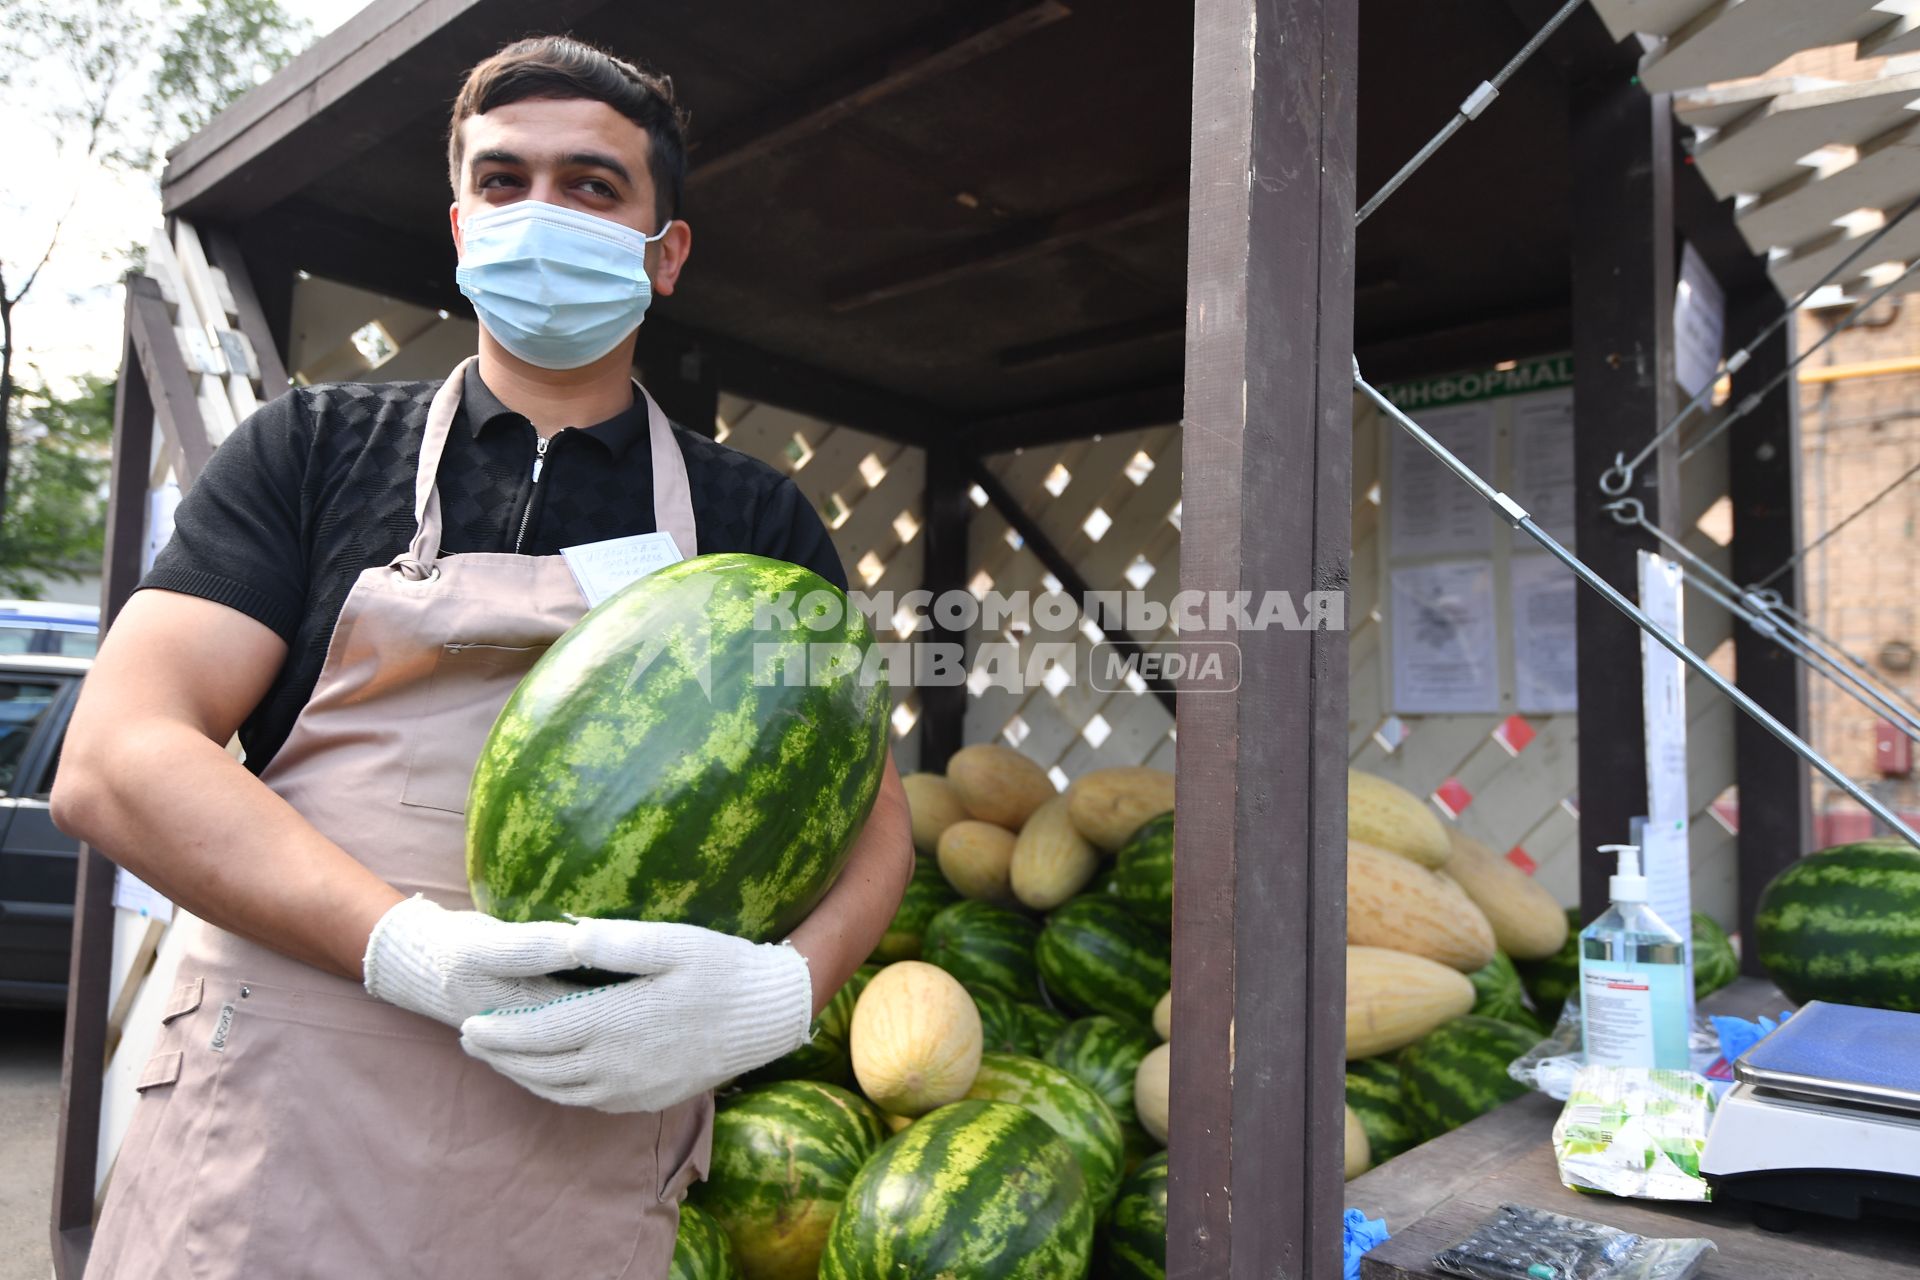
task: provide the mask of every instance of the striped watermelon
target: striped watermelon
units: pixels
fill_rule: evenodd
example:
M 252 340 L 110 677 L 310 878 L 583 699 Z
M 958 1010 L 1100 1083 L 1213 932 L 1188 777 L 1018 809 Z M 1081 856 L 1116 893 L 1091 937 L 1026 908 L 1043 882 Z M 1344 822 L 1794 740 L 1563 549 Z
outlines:
M 1075 1280 L 1089 1267 L 1095 1214 L 1078 1161 L 1046 1122 L 1020 1105 L 967 1099 L 930 1112 L 894 1137 L 860 1171 L 830 1232 L 818 1280 L 896 1280 L 913 1277 L 947 1280 Z
M 1037 1056 L 1047 1042 L 1039 1037 L 1036 1023 L 1029 1015 L 1029 1010 L 1045 1015 L 1049 1012 L 1013 999 L 994 989 L 981 987 L 969 990 L 981 1018 L 984 1051 Z
M 1693 912 L 1692 917 L 1692 946 L 1694 970 L 1694 987 L 1696 1000 L 1729 984 L 1738 976 L 1739 962 L 1726 933 L 1712 918 L 1701 912 Z
M 667 1280 L 741 1280 L 741 1272 L 729 1237 L 714 1218 L 692 1205 L 682 1205 L 679 1212 L 679 1224 Z
M 1813 999 L 1920 1013 L 1920 852 L 1897 841 L 1877 840 L 1838 846 L 1808 856 L 1786 867 L 1764 888 L 1757 907 L 1754 940 L 1759 961 L 1782 991 L 1798 1004 Z
M 851 1088 L 854 1084 L 849 1045 L 852 1010 L 867 980 L 866 974 L 857 972 L 814 1017 L 810 1030 L 812 1039 L 780 1058 L 740 1077 L 738 1084 L 748 1086 L 782 1080 L 797 1079 L 816 1080 Z
M 1059 1068 L 1030 1056 L 989 1052 L 982 1057 L 979 1072 L 967 1096 L 972 1099 L 1005 1102 L 1023 1106 L 1047 1122 L 1073 1152 L 1080 1164 L 1096 1214 L 1104 1211 L 1117 1192 L 1122 1174 L 1123 1136 L 1119 1121 L 1107 1104 L 1086 1085 Z
M 707 1182 L 694 1187 L 694 1202 L 719 1222 L 733 1242 L 744 1273 L 753 1280 L 796 1280 L 814 1275 L 829 1229 L 857 1173 L 885 1139 L 889 1130 L 879 1111 L 857 1095 L 833 1085 L 809 1081 L 786 1081 L 765 1085 L 736 1096 L 717 1112 L 713 1129 L 711 1167 Z
M 1449 1021 L 1402 1051 L 1398 1061 L 1405 1099 L 1423 1134 L 1429 1139 L 1450 1131 L 1528 1090 L 1508 1075 L 1507 1064 L 1533 1047 L 1537 1035 L 1499 1020 L 1468 1014 Z
M 1345 1095 L 1347 1104 L 1355 1113 L 1367 1135 L 1372 1161 L 1375 1166 L 1419 1144 L 1423 1137 L 1404 1099 L 1401 1072 L 1389 1058 L 1377 1057 L 1350 1061 L 1346 1065 Z
M 1174 813 L 1166 813 L 1150 820 L 1134 834 L 1118 853 L 1109 892 L 1147 921 L 1163 931 L 1171 931 L 1172 914 L 1174 839 Z
M 1134 1103 L 1134 1082 L 1141 1060 L 1160 1043 L 1155 1035 L 1110 1017 L 1098 1015 L 1070 1022 L 1045 1049 L 1041 1058 L 1087 1085 L 1106 1102 L 1120 1122 L 1130 1165 L 1160 1147 L 1139 1124 Z
M 860 668 L 873 640 L 866 621 L 830 583 L 800 566 L 744 554 L 723 554 L 677 562 L 634 582 L 591 611 L 537 662 L 508 700 L 485 742 L 473 775 L 467 812 L 467 868 L 473 900 L 483 910 L 507 920 L 559 919 L 566 914 L 694 923 L 760 941 L 786 936 L 827 892 L 874 802 L 886 757 L 890 699 L 885 679 L 865 679 Z M 791 685 L 765 651 L 791 643 L 814 669 Z M 799 612 L 831 626 L 781 625 L 772 608 L 788 593 L 808 603 Z
M 1167 1212 L 1168 1156 L 1163 1150 L 1146 1159 L 1123 1181 L 1109 1215 L 1103 1239 L 1101 1275 L 1107 1280 L 1165 1280 Z
M 1035 1056 L 1043 1056 L 1046 1048 L 1068 1026 L 1068 1019 L 1062 1014 L 1042 1005 L 1023 1003 L 1017 1007 L 1027 1022 L 1035 1049 Z
M 1550 1027 L 1557 1023 L 1563 1004 L 1578 991 L 1578 935 L 1581 927 L 1580 912 L 1575 908 L 1567 908 L 1566 913 L 1569 926 L 1566 940 L 1559 952 L 1542 960 L 1517 962 L 1515 968 L 1542 1021 Z
M 1171 985 L 1170 942 L 1165 932 L 1143 922 L 1113 898 L 1081 895 L 1053 912 L 1041 934 L 1035 953 L 1047 992 L 1084 1014 L 1103 1013 L 1149 1029 L 1154 1006 Z
M 1493 960 L 1470 975 L 1477 997 L 1471 1013 L 1504 1021 L 1538 1034 L 1543 1030 L 1530 1007 L 1519 976 L 1512 961 L 1503 952 L 1496 952 Z
M 1025 1002 L 1040 999 L 1034 950 L 1041 927 L 1033 918 L 1005 907 L 978 900 L 962 900 L 941 910 L 928 922 L 921 959 L 944 969 L 971 990 L 990 989 Z
M 914 871 L 899 907 L 885 934 L 875 948 L 871 958 L 880 963 L 921 958 L 925 931 L 934 914 L 960 900 L 933 858 L 916 855 Z

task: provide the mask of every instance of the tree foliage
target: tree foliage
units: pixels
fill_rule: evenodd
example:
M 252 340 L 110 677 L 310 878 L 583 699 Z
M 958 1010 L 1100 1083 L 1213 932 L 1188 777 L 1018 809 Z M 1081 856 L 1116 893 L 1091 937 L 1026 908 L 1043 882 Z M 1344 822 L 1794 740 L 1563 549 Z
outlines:
M 45 388 L 21 388 L 15 437 L 12 486 L 7 505 L 0 517 L 0 596 L 31 597 L 42 579 L 76 580 L 98 571 L 104 550 L 104 508 L 110 456 L 116 380 L 88 375 L 75 395 L 61 398 Z

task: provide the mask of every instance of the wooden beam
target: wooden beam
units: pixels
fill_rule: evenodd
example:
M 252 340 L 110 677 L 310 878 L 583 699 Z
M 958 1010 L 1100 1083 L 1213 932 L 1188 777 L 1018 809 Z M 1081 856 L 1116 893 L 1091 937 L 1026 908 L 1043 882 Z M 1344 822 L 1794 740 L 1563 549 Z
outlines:
M 944 592 L 965 590 L 970 522 L 973 506 L 967 492 L 966 471 L 959 448 L 951 440 L 928 445 L 923 496 L 923 561 L 921 586 L 937 601 Z M 919 690 L 920 770 L 939 772 L 963 743 L 965 715 L 969 694 L 965 683 L 923 685 Z M 918 643 L 964 646 L 965 634 L 941 627 L 937 620 L 929 631 L 918 633 Z
M 1028 34 L 1070 16 L 1071 10 L 1058 0 L 997 0 L 929 23 L 882 56 L 852 68 L 806 91 L 778 94 L 773 106 L 720 128 L 707 138 L 695 138 L 690 149 L 688 183 L 690 188 L 822 132 L 889 97 L 993 53 Z
M 57 1280 L 81 1280 L 91 1245 L 113 953 L 113 866 L 101 853 L 82 843 L 78 852 L 73 940 L 70 961 L 50 1227 L 52 1255 Z M 107 631 L 141 577 L 156 409 L 135 340 L 136 320 L 144 303 L 159 300 L 158 287 L 144 276 L 130 282 L 123 334 L 123 356 L 116 392 L 102 578 L 101 631 Z
M 285 391 L 289 384 L 280 342 L 284 335 L 275 334 L 239 242 L 228 228 L 215 224 L 198 228 L 210 262 L 225 275 L 237 308 L 238 326 L 253 347 L 259 364 L 261 385 L 266 399 L 271 400 Z M 266 293 L 279 305 L 283 297 L 291 299 L 284 280 L 276 280 Z M 271 269 L 281 276 L 291 277 L 291 270 L 282 259 L 273 263 Z
M 1177 422 L 1181 419 L 1183 388 L 1177 383 L 1159 382 L 1127 389 L 1098 394 L 1066 403 L 1026 408 L 975 421 L 962 428 L 964 446 L 974 454 L 983 455 L 1024 447 L 1033 447 Z
M 1075 208 L 1025 221 L 954 247 L 919 254 L 860 273 L 829 286 L 830 310 L 843 313 L 1016 264 L 1106 234 L 1121 231 L 1178 213 L 1186 204 L 1185 186 L 1173 181 L 1155 181 L 1103 197 Z
M 1125 629 L 1122 619 L 1108 617 L 1092 598 L 1095 589 L 1000 479 L 975 455 L 965 459 L 967 479 L 981 488 L 994 508 L 1003 516 L 1061 585 L 1062 592 L 1071 598 L 1105 635 L 1108 642 L 1123 655 L 1138 659 L 1146 647 Z M 1174 686 L 1161 679 L 1147 679 L 1146 684 L 1167 710 L 1178 714 Z
M 1046 340 L 1006 347 L 998 352 L 996 358 L 1001 368 L 1010 370 L 1037 367 L 1069 360 L 1083 355 L 1150 343 L 1173 342 L 1184 338 L 1184 315 L 1176 310 L 1164 313 L 1082 330 Z
M 153 413 L 167 445 L 175 451 L 176 470 L 182 490 L 186 491 L 212 454 L 212 446 L 194 392 L 190 375 L 158 284 L 146 276 L 132 276 L 128 282 L 128 342 L 142 376 Z
M 1736 583 L 1759 582 L 1801 547 L 1799 400 L 1797 387 L 1790 383 L 1776 389 L 1731 432 L 1727 453 L 1733 523 L 1730 572 Z M 1745 714 L 1734 720 L 1734 751 L 1739 799 L 1737 925 L 1744 940 L 1742 967 L 1749 975 L 1762 976 L 1753 927 L 1759 894 L 1781 869 L 1812 848 L 1812 809 L 1808 766 Z M 1735 670 L 1739 687 L 1794 732 L 1807 737 L 1807 667 L 1780 647 L 1743 624 L 1734 628 Z M 1744 290 L 1730 299 L 1729 330 L 1743 342 L 1777 315 L 1783 303 L 1759 259 L 1752 259 Z M 1791 321 L 1756 350 L 1751 360 L 1733 376 L 1732 403 L 1738 403 L 1780 373 L 1797 349 Z M 1791 608 L 1801 608 L 1801 576 L 1796 569 L 1771 584 Z
M 1630 456 L 1650 439 L 1675 411 L 1673 308 L 1677 246 L 1674 228 L 1674 126 L 1669 101 L 1623 79 L 1574 90 L 1571 117 L 1572 184 L 1575 544 L 1580 558 L 1631 599 L 1638 599 L 1636 552 L 1655 549 L 1650 539 L 1616 523 L 1602 505 L 1612 500 L 1598 489 L 1600 477 L 1622 451 Z M 1580 891 L 1584 919 L 1605 910 L 1611 863 L 1596 852 L 1596 846 L 1630 839 L 1630 818 L 1647 812 L 1640 631 L 1592 590 L 1577 593 Z M 1633 490 L 1656 525 L 1678 507 L 1677 453 L 1671 442 L 1641 469 Z
M 1340 631 L 1230 631 L 1181 637 L 1239 643 L 1242 681 L 1233 696 L 1181 689 L 1173 975 L 1182 1030 L 1173 1043 L 1168 1268 L 1176 1280 L 1341 1274 L 1344 1045 L 1347 636 Z M 1208 592 L 1345 590 L 1350 536 L 1357 0 L 1210 0 L 1195 9 L 1181 588 Z
M 1356 351 L 1364 374 L 1376 385 L 1427 377 L 1467 369 L 1489 368 L 1500 361 L 1561 353 L 1571 346 L 1572 319 L 1570 304 L 1562 304 L 1528 309 L 1402 336 L 1371 336 L 1359 342 Z

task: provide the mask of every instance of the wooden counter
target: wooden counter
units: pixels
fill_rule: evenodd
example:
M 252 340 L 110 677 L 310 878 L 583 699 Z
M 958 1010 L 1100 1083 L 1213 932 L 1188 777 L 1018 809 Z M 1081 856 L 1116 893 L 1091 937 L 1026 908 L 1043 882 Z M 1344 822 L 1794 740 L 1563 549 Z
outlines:
M 1920 1280 L 1920 1228 L 1878 1218 L 1856 1223 L 1811 1218 L 1791 1235 L 1765 1231 L 1753 1225 L 1744 1206 L 1680 1204 L 1577 1193 L 1560 1183 L 1550 1134 L 1563 1104 L 1532 1092 L 1451 1133 L 1424 1144 L 1348 1183 L 1346 1203 L 1386 1222 L 1392 1238 L 1362 1259 L 1361 1280 L 1438 1280 L 1445 1275 L 1431 1266 L 1433 1254 L 1463 1238 L 1498 1206 L 1509 1203 L 1533 1207 L 1654 1237 L 1708 1237 L 1719 1247 L 1697 1274 L 1708 1280 Z M 1748 1017 L 1777 1014 L 1789 1004 L 1770 983 L 1742 978 L 1703 1003 L 1706 1011 Z

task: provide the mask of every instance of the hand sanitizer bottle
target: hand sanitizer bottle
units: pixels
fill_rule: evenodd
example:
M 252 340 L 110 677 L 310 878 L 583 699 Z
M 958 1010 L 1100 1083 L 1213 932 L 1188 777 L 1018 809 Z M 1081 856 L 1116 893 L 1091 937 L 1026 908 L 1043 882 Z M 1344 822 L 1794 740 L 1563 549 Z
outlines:
M 1689 1066 L 1687 973 L 1684 940 L 1647 905 L 1647 882 L 1639 867 L 1639 848 L 1631 845 L 1601 845 L 1600 852 L 1618 852 L 1618 873 L 1610 878 L 1611 907 L 1580 933 L 1579 962 L 1583 1035 L 1587 1065 L 1683 1069 Z

